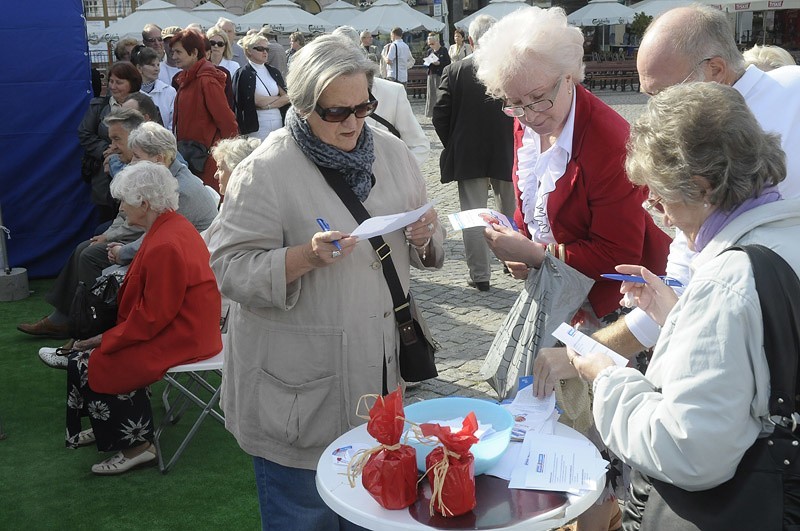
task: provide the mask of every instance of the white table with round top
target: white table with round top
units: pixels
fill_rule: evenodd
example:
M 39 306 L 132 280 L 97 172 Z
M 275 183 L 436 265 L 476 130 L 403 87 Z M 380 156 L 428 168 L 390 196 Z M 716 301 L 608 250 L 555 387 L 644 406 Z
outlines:
M 355 487 L 351 488 L 346 476 L 346 467 L 334 464 L 332 455 L 337 449 L 356 444 L 372 447 L 378 443 L 367 433 L 365 424 L 348 431 L 327 446 L 318 463 L 316 479 L 317 490 L 324 501 L 331 509 L 344 518 L 360 526 L 375 531 L 415 530 L 428 529 L 489 529 L 543 531 L 562 526 L 589 508 L 599 498 L 604 486 L 604 477 L 598 480 L 596 489 L 584 492 L 579 496 L 567 496 L 563 493 L 544 491 L 508 489 L 508 481 L 488 475 L 476 476 L 476 508 L 468 514 L 453 518 L 445 518 L 436 514 L 432 518 L 429 512 L 430 488 L 427 479 L 420 482 L 419 499 L 409 508 L 398 510 L 388 510 L 381 507 L 363 487 L 359 475 Z M 578 432 L 562 424 L 557 424 L 555 435 L 588 440 Z

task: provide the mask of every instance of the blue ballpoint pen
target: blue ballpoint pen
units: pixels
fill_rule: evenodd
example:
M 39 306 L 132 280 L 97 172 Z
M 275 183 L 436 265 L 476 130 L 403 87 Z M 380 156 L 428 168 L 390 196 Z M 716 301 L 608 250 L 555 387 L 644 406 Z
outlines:
M 613 280 L 640 283 L 646 283 L 643 277 L 640 276 L 612 273 L 608 274 L 601 274 L 601 277 Z M 683 284 L 679 281 L 673 278 L 666 276 L 659 276 L 669 287 L 683 287 Z
M 331 228 L 327 222 L 322 218 L 317 218 L 316 221 L 322 230 L 328 232 L 326 231 L 331 231 Z M 342 248 L 340 244 L 337 240 L 332 241 L 332 242 L 338 250 L 342 251 Z

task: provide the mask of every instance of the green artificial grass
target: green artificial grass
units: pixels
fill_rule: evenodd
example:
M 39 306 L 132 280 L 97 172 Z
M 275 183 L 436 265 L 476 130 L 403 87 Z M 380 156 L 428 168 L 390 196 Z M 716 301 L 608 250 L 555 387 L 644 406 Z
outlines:
M 32 295 L 23 301 L 0 302 L 0 419 L 7 438 L 0 441 L 0 529 L 178 530 L 183 529 L 260 529 L 260 521 L 251 458 L 243 452 L 222 425 L 208 416 L 182 456 L 167 475 L 162 475 L 156 466 L 132 471 L 117 477 L 94 477 L 89 468 L 110 454 L 99 454 L 93 446 L 72 450 L 64 447 L 66 389 L 65 372 L 47 367 L 37 357 L 40 346 L 58 346 L 63 341 L 38 339 L 16 331 L 17 323 L 37 320 L 51 311 L 43 299 L 53 280 L 30 281 Z M 165 450 L 171 455 L 193 422 L 199 409 L 192 405 L 178 424 L 168 429 L 163 436 Z M 164 412 L 161 397 L 163 382 L 153 386 L 152 404 L 156 423 L 160 422 Z

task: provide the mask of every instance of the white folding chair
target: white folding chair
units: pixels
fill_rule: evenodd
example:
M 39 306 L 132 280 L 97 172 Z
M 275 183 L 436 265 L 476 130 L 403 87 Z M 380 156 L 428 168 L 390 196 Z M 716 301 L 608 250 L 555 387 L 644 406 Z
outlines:
M 205 419 L 210 416 L 224 425 L 224 416 L 214 408 L 219 404 L 221 386 L 210 382 L 207 378 L 212 372 L 220 376 L 223 365 L 224 350 L 218 354 L 206 360 L 181 365 L 170 368 L 164 377 L 166 386 L 162 394 L 162 399 L 166 412 L 160 424 L 155 430 L 154 443 L 157 452 L 159 469 L 165 475 L 182 454 Z M 201 412 L 173 455 L 165 464 L 165 457 L 161 445 L 161 436 L 167 426 L 177 423 L 191 402 L 201 408 Z M 203 400 L 197 393 L 203 390 L 211 394 L 207 400 Z M 179 394 L 171 404 L 169 400 L 169 395 L 174 390 Z M 177 379 L 182 375 L 187 375 L 186 386 Z

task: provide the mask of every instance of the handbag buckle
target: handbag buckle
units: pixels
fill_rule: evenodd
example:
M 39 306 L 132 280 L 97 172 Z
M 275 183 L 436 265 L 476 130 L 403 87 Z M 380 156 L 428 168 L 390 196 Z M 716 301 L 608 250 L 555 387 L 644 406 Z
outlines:
M 768 417 L 769 422 L 775 426 L 779 426 L 783 428 L 788 429 L 792 432 L 795 432 L 798 425 L 798 421 L 800 421 L 800 415 L 798 412 L 794 412 L 790 416 L 786 417 L 778 415 L 773 415 Z
M 391 253 L 391 249 L 388 245 L 387 243 L 382 244 L 379 248 L 375 249 L 376 254 L 381 261 L 384 261 Z M 382 255 L 381 253 L 384 248 L 386 248 L 385 253 Z
M 404 345 L 410 345 L 416 343 L 418 339 L 416 333 L 414 326 L 413 320 L 406 321 L 408 322 L 398 324 L 398 328 L 401 340 Z

